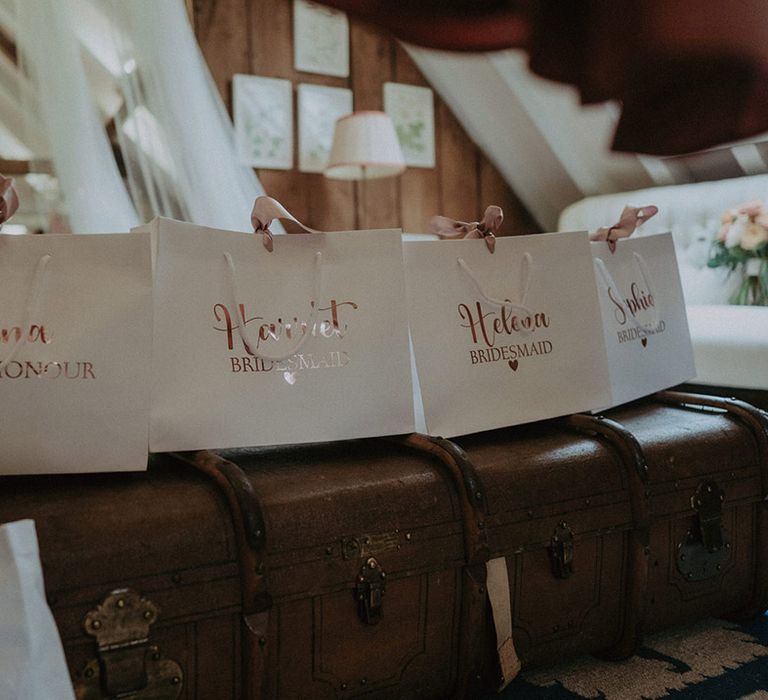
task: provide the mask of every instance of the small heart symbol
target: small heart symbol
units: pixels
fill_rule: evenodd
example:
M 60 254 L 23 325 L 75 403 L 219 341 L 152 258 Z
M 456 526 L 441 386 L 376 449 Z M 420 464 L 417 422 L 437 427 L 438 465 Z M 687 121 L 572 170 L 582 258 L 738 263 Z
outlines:
M 284 371 L 283 376 L 286 382 L 290 384 L 291 385 L 295 384 L 296 380 L 296 372 L 294 372 Z
M 641 340 L 641 343 L 643 347 L 646 347 L 648 343 L 648 341 L 647 337 L 643 337 Z
M 517 371 L 519 364 L 518 360 L 516 359 L 514 360 L 509 360 L 508 363 L 509 367 L 514 371 Z

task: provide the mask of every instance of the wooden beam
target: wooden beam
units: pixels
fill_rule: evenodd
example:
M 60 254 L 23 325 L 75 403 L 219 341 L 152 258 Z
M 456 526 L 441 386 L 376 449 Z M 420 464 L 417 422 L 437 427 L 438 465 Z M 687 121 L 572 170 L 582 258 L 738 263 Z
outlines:
M 0 172 L 4 175 L 25 175 L 31 172 L 30 168 L 31 166 L 30 161 L 20 160 L 10 160 L 0 159 Z
M 49 174 L 53 173 L 51 160 L 12 160 L 0 159 L 0 174 L 7 175 Z

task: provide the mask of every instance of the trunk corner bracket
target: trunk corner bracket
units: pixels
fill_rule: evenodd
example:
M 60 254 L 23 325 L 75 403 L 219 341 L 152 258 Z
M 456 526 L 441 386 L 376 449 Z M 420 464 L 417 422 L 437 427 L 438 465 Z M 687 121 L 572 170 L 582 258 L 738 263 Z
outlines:
M 176 700 L 183 690 L 183 672 L 177 662 L 162 657 L 158 647 L 149 645 L 150 626 L 158 619 L 159 607 L 132 589 L 115 589 L 94 609 L 87 613 L 84 620 L 84 631 L 95 638 L 98 646 L 97 658 L 89 661 L 76 678 L 75 688 L 77 700 L 98 700 L 109 697 L 128 698 L 138 700 Z

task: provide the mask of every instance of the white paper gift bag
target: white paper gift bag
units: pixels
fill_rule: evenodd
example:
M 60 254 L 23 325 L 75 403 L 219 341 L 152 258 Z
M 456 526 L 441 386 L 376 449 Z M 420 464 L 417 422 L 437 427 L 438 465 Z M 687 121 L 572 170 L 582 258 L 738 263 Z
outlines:
M 0 473 L 13 474 L 120 471 L 145 469 L 147 462 L 152 315 L 151 252 L 149 234 L 0 236 L 0 396 L 4 414 L 0 426 Z
M 410 432 L 414 425 L 400 230 L 300 234 L 269 237 L 270 253 L 261 234 L 221 231 L 159 218 L 151 224 L 157 247 L 155 271 L 155 321 L 150 448 L 159 451 L 323 441 Z
M 608 394 L 605 350 L 587 233 L 550 234 L 497 238 L 493 254 L 483 240 L 405 242 L 406 281 L 412 337 L 428 432 L 448 437 L 547 418 L 593 408 L 606 402 Z
M 603 408 L 621 404 L 688 380 L 696 375 L 683 295 L 672 237 L 670 233 L 621 239 L 611 246 L 606 242 L 591 242 L 600 302 L 611 389 L 611 400 Z
M 30 519 L 0 525 L 0 697 L 4 700 L 75 700 L 58 631 L 46 601 L 34 522 Z

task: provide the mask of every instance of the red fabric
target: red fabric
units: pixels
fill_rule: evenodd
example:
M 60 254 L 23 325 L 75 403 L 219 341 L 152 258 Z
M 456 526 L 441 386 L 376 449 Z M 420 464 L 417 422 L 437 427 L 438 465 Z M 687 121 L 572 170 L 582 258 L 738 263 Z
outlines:
M 576 85 L 584 103 L 618 100 L 623 106 L 613 146 L 616 150 L 666 155 L 689 152 L 768 131 L 768 2 L 764 0 L 710 3 L 689 0 L 321 0 L 326 4 L 388 28 L 395 36 L 420 46 L 461 51 L 484 51 L 515 47 L 528 50 L 531 70 L 544 78 Z
M 530 26 L 527 12 L 522 10 L 529 2 L 507 0 L 398 0 L 320 0 L 325 4 L 347 12 L 352 15 L 386 28 L 400 39 L 421 46 L 435 49 L 469 51 L 489 51 L 525 44 Z
M 584 103 L 619 100 L 622 110 L 613 145 L 614 150 L 666 155 L 684 153 L 751 136 L 768 130 L 768 3 L 763 0 L 743 0 L 738 3 L 703 3 L 698 0 L 541 0 L 536 6 L 528 48 L 531 70 L 543 77 L 576 85 Z

